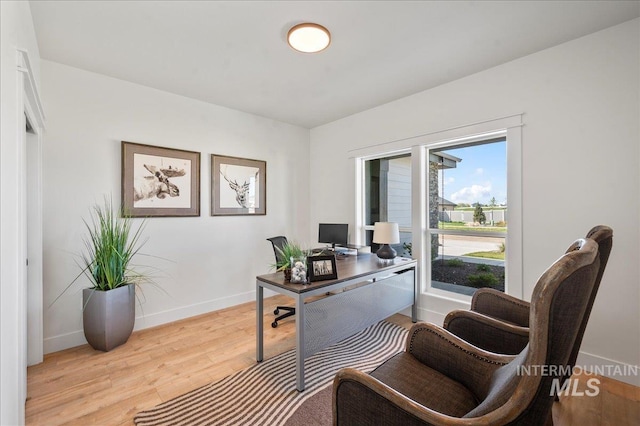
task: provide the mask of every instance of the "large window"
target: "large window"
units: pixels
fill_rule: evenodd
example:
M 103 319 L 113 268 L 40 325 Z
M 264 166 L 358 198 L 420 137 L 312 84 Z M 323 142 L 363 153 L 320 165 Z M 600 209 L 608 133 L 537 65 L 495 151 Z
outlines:
M 399 254 L 418 260 L 421 303 L 434 309 L 453 309 L 460 302 L 466 303 L 478 287 L 491 287 L 522 298 L 522 131 L 522 114 L 505 117 L 374 145 L 353 151 L 356 185 L 356 243 L 371 245 L 374 252 L 378 249 L 371 241 L 375 221 L 399 222 L 402 242 L 394 247 Z M 443 301 L 441 305 L 430 305 L 435 300 Z
M 471 143 L 457 143 L 428 150 L 428 178 L 427 193 L 428 231 L 430 245 L 430 288 L 467 295 L 471 295 L 479 287 L 490 287 L 501 291 L 505 290 L 505 274 L 507 223 L 507 175 L 506 138 L 500 138 Z
M 411 233 L 412 222 L 411 217 L 411 158 L 409 154 L 393 156 L 364 161 L 365 182 L 364 218 L 365 230 L 365 244 L 371 246 L 374 253 L 379 248 L 377 244 L 372 243 L 373 228 L 374 222 L 395 222 L 399 224 L 400 232 L 400 243 L 392 246 L 400 256 L 410 256 L 412 238 Z

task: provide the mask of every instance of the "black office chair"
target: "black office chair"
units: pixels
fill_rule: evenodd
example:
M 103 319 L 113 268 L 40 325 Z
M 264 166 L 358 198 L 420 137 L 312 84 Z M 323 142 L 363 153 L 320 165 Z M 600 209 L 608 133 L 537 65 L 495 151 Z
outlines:
M 266 239 L 272 243 L 276 260 L 276 264 L 281 259 L 282 255 L 278 249 L 282 250 L 283 246 L 288 242 L 286 237 L 282 236 L 277 236 Z M 295 315 L 295 308 L 286 306 L 277 306 L 274 311 L 274 315 L 279 315 L 281 309 L 286 312 L 285 313 L 275 318 L 271 325 L 275 329 L 278 325 L 278 321 L 286 318 Z

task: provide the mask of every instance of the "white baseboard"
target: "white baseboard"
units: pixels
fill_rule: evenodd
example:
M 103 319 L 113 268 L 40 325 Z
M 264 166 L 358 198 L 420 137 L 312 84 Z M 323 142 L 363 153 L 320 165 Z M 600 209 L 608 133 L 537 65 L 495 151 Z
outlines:
M 203 314 L 215 311 L 255 300 L 255 291 L 243 293 L 204 302 L 187 306 L 147 315 L 137 317 L 134 331 L 148 328 Z
M 420 321 L 432 323 L 437 325 L 442 326 L 444 319 L 446 315 L 442 314 L 442 313 L 427 309 L 419 307 L 417 312 L 418 320 Z
M 78 330 L 80 331 L 76 331 L 55 336 L 44 339 L 43 344 L 43 351 L 45 355 L 49 353 L 55 352 L 70 348 L 81 345 L 87 343 L 82 330 Z
M 600 375 L 626 383 L 631 385 L 640 387 L 640 366 L 628 364 L 609 359 L 592 354 L 586 353 L 581 351 L 578 356 L 576 366 L 592 373 Z
M 248 292 L 221 298 L 200 303 L 137 317 L 135 322 L 134 331 L 148 328 L 215 311 L 248 302 L 255 301 L 255 291 Z M 82 329 L 72 332 L 50 337 L 44 339 L 44 353 L 46 354 L 59 351 L 87 343 Z M 265 298 L 276 293 L 265 291 Z

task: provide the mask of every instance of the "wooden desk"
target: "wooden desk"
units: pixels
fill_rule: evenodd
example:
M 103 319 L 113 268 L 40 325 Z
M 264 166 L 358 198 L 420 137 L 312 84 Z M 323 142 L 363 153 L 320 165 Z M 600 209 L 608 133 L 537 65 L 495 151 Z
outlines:
M 299 392 L 305 389 L 304 359 L 317 352 L 335 343 L 408 307 L 412 307 L 412 321 L 417 322 L 416 302 L 418 291 L 416 268 L 417 261 L 405 258 L 396 258 L 392 264 L 386 265 L 380 264 L 376 254 L 362 254 L 357 256 L 349 256 L 336 261 L 338 278 L 333 280 L 320 281 L 309 284 L 293 284 L 285 281 L 283 272 L 279 272 L 256 277 L 257 331 L 256 358 L 259 363 L 263 360 L 263 292 L 264 288 L 292 297 L 296 302 L 296 386 Z M 328 293 L 333 292 L 328 297 L 306 301 L 307 298 Z

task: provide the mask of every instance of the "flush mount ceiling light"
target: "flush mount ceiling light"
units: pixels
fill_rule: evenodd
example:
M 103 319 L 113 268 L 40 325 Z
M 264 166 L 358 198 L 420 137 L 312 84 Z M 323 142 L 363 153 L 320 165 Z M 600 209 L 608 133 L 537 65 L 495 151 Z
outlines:
M 305 53 L 314 53 L 324 50 L 330 44 L 331 38 L 329 31 L 324 27 L 318 24 L 312 23 L 304 23 L 293 26 L 289 31 L 287 37 L 288 44 L 295 50 Z

